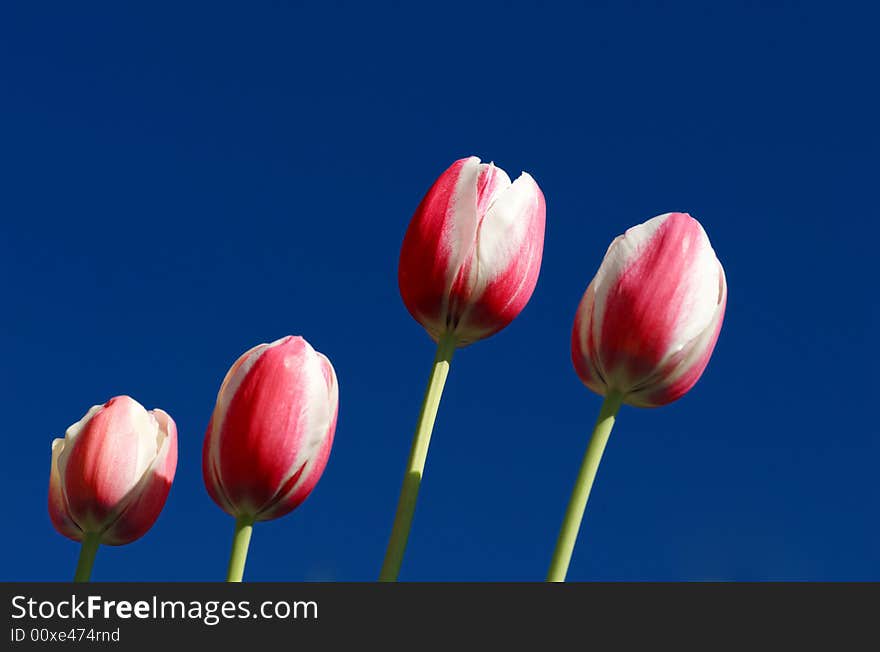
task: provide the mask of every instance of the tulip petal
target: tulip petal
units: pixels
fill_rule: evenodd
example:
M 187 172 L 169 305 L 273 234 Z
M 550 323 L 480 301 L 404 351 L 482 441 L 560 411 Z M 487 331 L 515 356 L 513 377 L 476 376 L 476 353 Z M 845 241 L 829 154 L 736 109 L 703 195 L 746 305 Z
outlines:
M 477 211 L 480 201 L 479 186 L 482 178 L 484 187 L 490 185 L 497 188 L 497 168 L 481 164 L 478 157 L 469 157 L 462 166 L 446 211 L 440 250 L 446 255 L 446 281 L 444 294 L 448 302 L 453 293 L 467 292 L 467 271 L 474 253 L 476 237 L 482 215 Z M 444 310 L 448 313 L 456 311 L 453 307 L 447 305 Z M 484 200 L 488 202 L 492 192 L 484 193 Z
M 84 531 L 100 531 L 132 489 L 137 485 L 146 469 L 155 457 L 157 448 L 158 424 L 136 400 L 121 395 L 110 400 L 88 422 L 81 430 L 72 445 L 63 475 L 65 491 L 73 517 Z
M 521 311 L 533 292 L 539 272 L 543 246 L 545 207 L 543 195 L 531 176 L 524 172 L 513 184 L 505 171 L 491 163 L 483 164 L 476 156 L 457 161 L 441 175 L 422 200 L 408 227 L 401 251 L 398 275 L 401 295 L 408 310 L 436 341 L 444 334 L 454 334 L 457 346 L 463 346 L 501 330 Z
M 726 303 L 726 282 L 723 269 L 701 225 L 687 213 L 666 213 L 628 230 L 613 241 L 579 305 L 572 333 L 572 357 L 576 371 L 585 384 L 598 393 L 606 395 L 610 389 L 624 392 L 624 402 L 641 407 L 652 407 L 676 400 L 694 385 L 707 365 L 719 333 Z
M 485 284 L 479 284 L 480 269 L 479 250 L 480 232 L 500 197 L 506 196 L 511 184 L 509 177 L 504 171 L 490 163 L 464 167 L 457 186 L 456 203 L 452 210 L 449 222 L 457 236 L 452 244 L 456 252 L 455 259 L 450 259 L 449 271 L 454 279 L 446 291 L 447 300 L 444 310 L 446 314 L 445 325 L 457 333 L 466 328 L 463 324 L 466 320 L 465 316 L 476 300 L 483 293 Z
M 479 175 L 479 158 L 469 157 L 455 162 L 436 180 L 418 206 L 406 232 L 401 250 L 398 272 L 400 292 L 406 306 L 416 320 L 423 324 L 435 340 L 446 327 L 449 291 L 471 248 L 477 226 L 476 205 L 476 181 Z
M 576 371 L 583 382 L 593 391 L 604 395 L 607 386 L 604 373 L 600 366 L 595 338 L 594 319 L 594 313 L 595 284 L 591 282 L 586 291 L 577 310 L 572 335 L 572 358 Z
M 215 444 L 218 461 L 217 469 L 228 497 L 239 512 L 255 516 L 268 505 L 287 481 L 306 461 L 306 456 L 320 443 L 331 416 L 327 413 L 326 388 L 320 361 L 312 348 L 302 337 L 285 338 L 279 345 L 265 349 L 252 365 L 234 395 L 230 397 L 221 421 L 214 426 L 218 438 Z
M 229 401 L 237 392 L 241 384 L 247 376 L 253 366 L 266 350 L 284 343 L 288 338 L 280 338 L 270 343 L 264 343 L 253 347 L 240 356 L 226 374 L 219 390 L 217 402 L 215 406 L 214 415 L 225 415 Z
M 653 219 L 629 230 L 612 244 L 596 278 L 596 318 L 593 325 L 599 328 L 598 339 L 603 342 L 599 350 L 600 366 L 608 372 L 608 382 L 624 388 L 640 384 L 660 365 L 708 326 L 715 311 L 715 291 L 718 280 L 714 254 L 699 223 L 686 214 L 670 213 Z
M 726 306 L 727 290 L 724 272 L 719 264 L 720 272 L 717 307 L 711 323 L 706 328 L 690 341 L 676 354 L 665 361 L 658 372 L 656 380 L 646 383 L 644 388 L 637 388 L 627 396 L 627 402 L 632 405 L 647 407 L 656 407 L 675 401 L 689 391 L 700 377 L 707 366 L 720 333 Z
M 215 428 L 215 420 L 213 415 L 209 423 L 203 445 L 202 461 L 205 485 L 210 497 L 226 512 L 231 515 L 235 515 L 236 511 L 233 503 L 227 495 L 222 483 L 218 467 L 218 452 L 217 442 L 219 435 Z
M 315 352 L 319 359 L 324 377 L 329 407 L 329 412 L 332 416 L 327 429 L 321 434 L 320 441 L 310 443 L 307 450 L 298 458 L 297 463 L 304 460 L 294 473 L 284 484 L 279 492 L 257 516 L 257 520 L 271 520 L 285 515 L 301 504 L 312 492 L 326 467 L 333 443 L 338 414 L 338 385 L 335 371 L 328 358 L 319 352 Z
M 64 493 L 61 473 L 59 467 L 59 460 L 65 447 L 65 439 L 55 439 L 52 444 L 52 455 L 48 501 L 48 508 L 51 521 L 58 532 L 76 541 L 82 541 L 83 532 L 70 517 L 67 499 Z
M 233 364 L 226 374 L 218 392 L 214 410 L 209 423 L 203 448 L 203 470 L 207 488 L 213 500 L 230 515 L 235 513 L 233 502 L 225 492 L 219 463 L 220 457 L 219 440 L 221 435 L 214 426 L 223 422 L 228 409 L 229 402 L 236 393 L 254 365 L 267 349 L 283 344 L 289 338 L 280 338 L 270 343 L 263 343 L 253 347 L 240 356 Z
M 543 193 L 530 175 L 524 171 L 518 179 L 502 192 L 491 206 L 481 223 L 477 237 L 476 268 L 473 273 L 473 286 L 469 294 L 469 309 L 461 318 L 459 330 L 463 345 L 485 337 L 502 329 L 520 313 L 532 295 L 538 279 L 542 257 L 545 225 L 545 205 Z
M 156 409 L 150 412 L 158 427 L 158 452 L 145 470 L 139 482 L 118 506 L 118 513 L 102 535 L 102 543 L 109 545 L 122 545 L 140 538 L 153 526 L 164 506 L 175 474 L 178 453 L 176 424 L 166 412 Z
M 116 396 L 103 405 L 93 406 L 83 418 L 68 428 L 64 439 L 54 440 L 49 496 L 49 513 L 54 525 L 62 534 L 81 541 L 85 532 L 101 535 L 101 542 L 116 545 L 129 542 L 143 535 L 152 525 L 162 508 L 174 475 L 177 453 L 175 424 L 163 410 L 148 412 L 135 400 L 127 396 Z

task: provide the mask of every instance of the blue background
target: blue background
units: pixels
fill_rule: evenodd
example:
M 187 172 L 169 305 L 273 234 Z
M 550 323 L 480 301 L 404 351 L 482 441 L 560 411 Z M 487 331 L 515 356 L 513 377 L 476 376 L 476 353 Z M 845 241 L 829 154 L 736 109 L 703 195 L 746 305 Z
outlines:
M 714 356 L 698 385 L 679 402 L 657 410 L 623 408 L 601 467 L 570 569 L 570 580 L 880 580 L 880 513 L 876 264 L 878 144 L 876 15 L 841 7 L 751 1 L 727 8 L 647 3 L 605 3 L 567 8 L 537 2 L 410 6 L 275 2 L 130 8 L 5 3 L 0 20 L 0 272 L 2 291 L 3 521 L 0 580 L 63 580 L 72 577 L 79 546 L 53 531 L 45 509 L 51 441 L 95 404 L 121 393 L 171 413 L 179 427 L 180 458 L 174 485 L 155 528 L 131 546 L 100 549 L 92 577 L 97 580 L 219 580 L 225 574 L 233 523 L 209 498 L 202 484 L 200 446 L 220 381 L 237 356 L 257 343 L 299 333 L 332 359 L 340 381 L 341 410 L 332 457 L 318 488 L 300 509 L 280 520 L 256 525 L 246 580 L 374 580 L 382 559 L 434 346 L 400 301 L 396 278 L 399 248 L 412 211 L 437 175 L 456 159 L 473 153 L 515 175 L 529 170 L 547 197 L 547 230 L 542 275 L 529 306 L 505 331 L 456 354 L 444 396 L 401 579 L 410 580 L 542 580 L 600 399 L 580 384 L 569 361 L 573 313 L 609 242 L 626 228 L 668 210 L 688 211 L 702 221 L 726 270 L 729 286 L 727 315 Z

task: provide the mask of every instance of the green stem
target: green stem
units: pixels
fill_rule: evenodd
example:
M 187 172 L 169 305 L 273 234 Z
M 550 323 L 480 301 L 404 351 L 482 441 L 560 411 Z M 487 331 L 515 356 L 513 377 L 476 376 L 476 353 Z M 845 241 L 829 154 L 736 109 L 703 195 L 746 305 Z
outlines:
M 456 347 L 456 340 L 453 335 L 445 334 L 439 340 L 436 354 L 428 384 L 421 408 L 400 495 L 393 527 L 379 579 L 382 582 L 397 581 L 411 526 L 432 432 L 452 357 Z
M 90 578 L 92 568 L 96 554 L 100 544 L 100 533 L 85 533 L 82 542 L 81 549 L 73 581 L 76 582 L 88 582 Z
M 227 575 L 227 582 L 241 582 L 243 575 L 250 541 L 252 532 L 254 519 L 248 516 L 239 516 L 236 521 L 234 534 Z
M 580 469 L 565 515 L 547 577 L 547 582 L 563 582 L 565 579 L 586 506 L 598 467 L 615 421 L 616 415 L 622 403 L 623 393 L 609 390 L 604 400 Z

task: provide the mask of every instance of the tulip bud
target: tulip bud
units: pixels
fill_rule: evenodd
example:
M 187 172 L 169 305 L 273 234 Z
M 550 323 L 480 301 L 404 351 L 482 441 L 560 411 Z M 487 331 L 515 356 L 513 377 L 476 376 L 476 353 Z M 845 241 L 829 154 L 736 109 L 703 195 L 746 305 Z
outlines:
M 476 156 L 457 161 L 440 176 L 420 203 L 409 225 L 402 246 L 399 265 L 399 289 L 407 309 L 436 341 L 444 334 L 453 334 L 459 347 L 496 333 L 510 323 L 526 305 L 536 285 L 542 257 L 545 223 L 545 204 L 542 192 L 532 177 L 524 172 L 512 184 L 505 171 L 491 164 L 482 164 Z
M 221 386 L 203 446 L 203 476 L 208 491 L 214 501 L 230 515 L 264 521 L 283 516 L 303 502 L 316 485 L 327 463 L 333 441 L 338 411 L 338 388 L 335 372 L 328 358 L 317 352 L 301 337 L 288 336 L 269 344 L 261 344 L 244 353 L 231 367 Z
M 627 404 L 643 407 L 661 406 L 680 398 L 696 383 L 708 363 L 720 331 L 726 304 L 727 291 L 725 273 L 700 223 L 685 213 L 666 213 L 628 230 L 612 242 L 598 271 L 584 294 L 576 314 L 572 337 L 572 357 L 578 375 L 589 388 L 603 396 L 610 390 L 621 391 Z
M 130 543 L 144 535 L 154 523 L 163 507 L 175 474 L 177 459 L 177 436 L 176 425 L 169 415 L 160 409 L 148 411 L 129 396 L 117 396 L 102 406 L 93 406 L 82 419 L 68 428 L 64 438 L 53 440 L 49 495 L 49 513 L 53 524 L 60 533 L 76 541 L 83 541 L 85 534 L 100 535 L 100 543 L 115 545 Z

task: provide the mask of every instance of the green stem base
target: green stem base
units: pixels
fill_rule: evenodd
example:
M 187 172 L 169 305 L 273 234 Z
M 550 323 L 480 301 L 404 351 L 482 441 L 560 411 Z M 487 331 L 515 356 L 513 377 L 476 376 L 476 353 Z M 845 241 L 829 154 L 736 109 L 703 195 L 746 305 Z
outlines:
M 565 515 L 547 577 L 547 582 L 561 582 L 565 580 L 573 551 L 592 486 L 605 448 L 615 421 L 616 415 L 622 403 L 623 393 L 609 390 L 604 400 L 582 463 Z
M 95 557 L 100 544 L 100 534 L 96 533 L 85 533 L 82 543 L 77 565 L 73 581 L 81 583 L 89 581 Z
M 232 546 L 228 568 L 227 577 L 226 582 L 241 582 L 242 580 L 251 537 L 254 521 L 253 517 L 241 516 L 236 520 Z
M 446 334 L 440 338 L 431 373 L 418 420 L 389 542 L 382 568 L 379 577 L 379 582 L 393 582 L 398 578 L 412 522 L 432 432 L 456 343 L 455 336 Z

